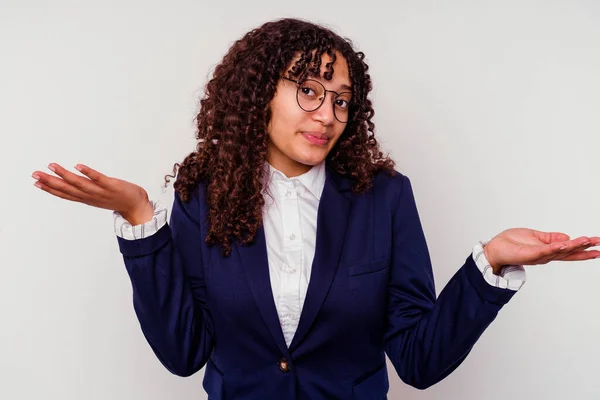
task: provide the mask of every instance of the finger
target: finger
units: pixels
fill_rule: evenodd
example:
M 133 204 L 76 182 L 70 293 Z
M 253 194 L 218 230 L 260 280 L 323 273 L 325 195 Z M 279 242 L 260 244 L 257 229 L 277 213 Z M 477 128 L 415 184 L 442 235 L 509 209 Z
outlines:
M 592 244 L 592 246 L 596 246 L 600 245 L 600 237 L 596 236 L 592 237 L 590 237 L 590 240 Z
M 77 170 L 95 182 L 102 186 L 106 185 L 109 178 L 105 175 L 85 165 L 81 164 L 77 164 L 75 167 Z
M 529 265 L 534 265 L 543 264 L 547 263 L 560 256 L 564 256 L 568 255 L 568 250 L 559 250 L 556 244 L 545 244 L 547 245 L 526 246 L 520 249 L 520 256 L 522 260 L 518 264 Z
M 37 181 L 35 184 L 35 186 L 46 192 L 47 192 L 57 197 L 76 202 L 83 202 L 83 200 L 82 199 L 72 195 L 68 194 Z
M 578 246 L 573 247 L 566 255 L 566 256 L 583 251 L 591 247 L 595 247 L 595 240 L 594 238 L 590 238 Z M 563 260 L 566 257 L 562 257 Z
M 102 190 L 91 180 L 84 177 L 79 176 L 67 170 L 61 166 L 55 163 L 52 163 L 47 167 L 54 172 L 64 180 L 74 187 L 80 191 L 88 194 L 93 196 L 97 196 L 102 194 Z M 76 195 L 77 194 L 66 191 L 71 194 Z M 62 188 L 58 188 L 64 191 Z
M 588 260 L 598 258 L 600 257 L 600 251 L 595 250 L 593 251 L 582 251 L 576 252 L 565 257 L 559 260 L 562 261 L 577 261 Z
M 565 244 L 550 257 L 555 260 L 565 260 L 572 255 L 580 252 L 594 245 L 594 243 L 591 238 L 582 237 Z
M 553 250 L 549 253 L 546 251 L 544 255 L 532 261 L 529 265 L 539 265 L 546 264 L 553 261 L 560 261 L 574 254 L 572 250 Z
M 590 239 L 584 238 L 580 238 L 565 242 L 556 242 L 545 245 L 537 246 L 530 248 L 531 253 L 529 257 L 533 259 L 529 265 L 545 264 L 554 260 L 559 260 L 572 254 L 573 252 L 581 250 L 582 246 Z
M 54 190 L 61 192 L 73 197 L 78 198 L 83 200 L 84 198 L 89 197 L 86 193 L 71 185 L 67 182 L 60 178 L 45 173 L 37 172 L 37 171 L 32 175 L 36 179 L 36 175 L 39 183 Z
M 572 251 L 578 247 L 587 245 L 592 244 L 591 239 L 585 236 L 568 241 L 564 242 L 555 242 L 550 245 L 550 247 L 557 250 L 557 251 L 568 252 Z

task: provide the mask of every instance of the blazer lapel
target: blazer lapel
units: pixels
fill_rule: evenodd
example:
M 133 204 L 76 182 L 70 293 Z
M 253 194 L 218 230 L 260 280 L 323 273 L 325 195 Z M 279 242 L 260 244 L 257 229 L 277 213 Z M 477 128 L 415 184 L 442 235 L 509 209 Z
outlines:
M 254 242 L 246 246 L 233 245 L 237 250 L 252 293 L 262 317 L 282 354 L 290 358 L 290 353 L 301 341 L 309 331 L 324 301 L 337 269 L 344 239 L 350 207 L 350 200 L 342 194 L 350 189 L 350 181 L 326 166 L 326 181 L 320 201 L 318 211 L 315 255 L 313 261 L 310 280 L 298 327 L 288 350 L 277 313 L 270 280 L 266 242 L 263 225 L 259 228 Z
M 246 246 L 236 246 L 241 261 L 252 293 L 261 314 L 276 343 L 283 355 L 289 357 L 288 351 L 278 317 L 270 281 L 266 242 L 263 225 L 261 226 L 256 235 L 256 239 L 250 244 Z
M 350 182 L 344 177 L 327 167 L 325 186 L 319 204 L 317 219 L 317 226 L 315 255 L 313 261 L 310 280 L 298 327 L 290 345 L 290 353 L 294 350 L 306 335 L 310 329 L 326 297 L 337 269 L 343 245 L 350 208 L 350 200 L 341 193 L 350 190 Z

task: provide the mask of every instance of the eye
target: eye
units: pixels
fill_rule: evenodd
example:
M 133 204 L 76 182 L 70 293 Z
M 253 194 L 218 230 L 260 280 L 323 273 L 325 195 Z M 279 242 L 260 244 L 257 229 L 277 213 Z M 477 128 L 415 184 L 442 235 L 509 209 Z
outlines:
M 349 105 L 349 102 L 347 100 L 339 99 L 335 101 L 336 106 L 341 107 L 339 108 L 347 109 Z
M 316 95 L 315 91 L 311 88 L 307 86 L 302 86 L 300 89 L 303 95 L 310 96 L 314 96 Z

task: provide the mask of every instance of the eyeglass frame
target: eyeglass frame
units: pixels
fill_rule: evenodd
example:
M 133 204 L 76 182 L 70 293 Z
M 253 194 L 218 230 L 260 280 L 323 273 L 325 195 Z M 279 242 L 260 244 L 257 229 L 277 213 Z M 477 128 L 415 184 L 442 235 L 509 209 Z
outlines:
M 318 107 L 312 110 L 307 110 L 302 107 L 298 98 L 300 86 L 299 85 L 296 91 L 296 98 L 298 106 L 305 112 L 313 112 L 319 109 L 325 102 L 326 97 L 328 92 L 335 94 L 334 101 L 340 95 L 345 93 L 349 93 L 353 94 L 353 92 L 347 91 L 338 93 L 338 92 L 331 90 L 327 90 L 324 85 L 320 82 L 316 80 L 312 79 L 306 79 L 302 82 L 298 82 L 298 81 L 281 75 L 281 78 L 289 81 L 294 83 L 298 85 L 306 81 L 313 81 L 317 83 L 323 87 L 324 92 L 323 99 Z M 335 111 L 335 105 L 334 107 L 334 118 L 341 123 L 348 123 L 348 121 L 342 121 L 337 117 L 337 113 Z M 350 102 L 348 102 L 348 107 L 350 107 Z

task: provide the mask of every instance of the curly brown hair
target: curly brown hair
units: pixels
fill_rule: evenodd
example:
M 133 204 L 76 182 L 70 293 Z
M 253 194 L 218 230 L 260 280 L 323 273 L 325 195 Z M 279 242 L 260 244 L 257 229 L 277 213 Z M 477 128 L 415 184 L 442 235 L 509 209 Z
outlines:
M 382 170 L 394 175 L 394 162 L 382 153 L 374 136 L 373 107 L 368 95 L 372 88 L 364 53 L 355 51 L 351 40 L 342 38 L 329 29 L 303 20 L 288 18 L 268 22 L 246 34 L 234 43 L 215 70 L 212 79 L 207 83 L 196 119 L 198 144 L 196 150 L 187 156 L 181 164 L 175 163 L 172 175 L 165 175 L 165 188 L 177 173 L 174 188 L 184 202 L 188 202 L 193 191 L 201 181 L 207 185 L 207 202 L 209 206 L 207 244 L 221 244 L 224 256 L 231 254 L 231 241 L 236 240 L 243 245 L 251 243 L 262 223 L 264 200 L 262 193 L 268 140 L 267 128 L 271 115 L 269 104 L 275 94 L 278 81 L 296 59 L 288 74 L 300 83 L 309 76 L 320 77 L 322 55 L 326 53 L 334 60 L 327 64 L 323 78 L 331 81 L 337 52 L 346 59 L 352 85 L 352 98 L 349 108 L 349 119 L 342 135 L 325 159 L 329 168 L 351 179 L 353 192 L 358 193 L 368 190 L 376 173 Z

